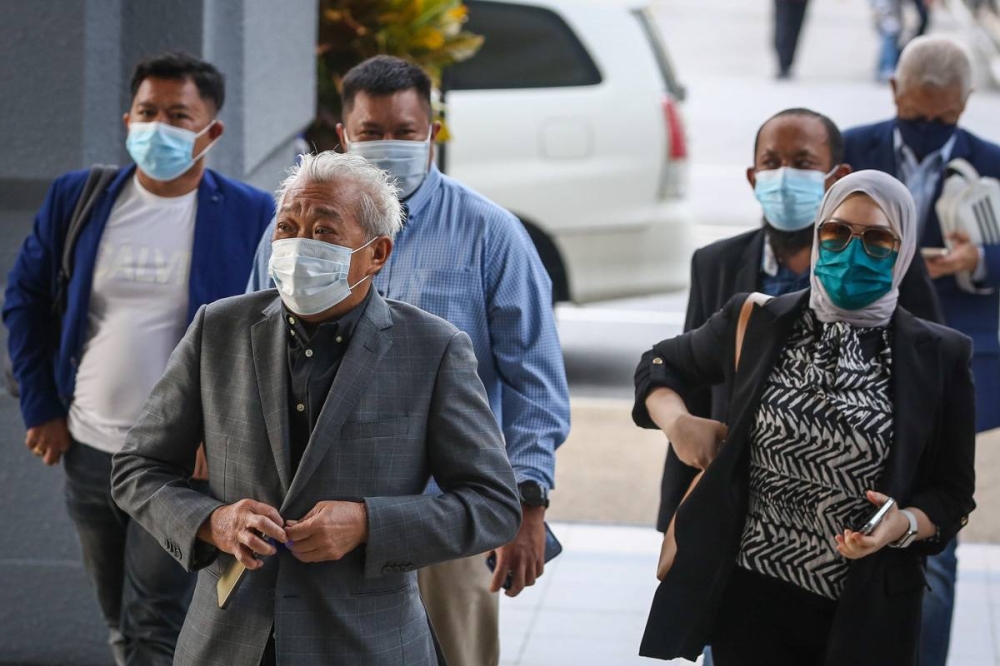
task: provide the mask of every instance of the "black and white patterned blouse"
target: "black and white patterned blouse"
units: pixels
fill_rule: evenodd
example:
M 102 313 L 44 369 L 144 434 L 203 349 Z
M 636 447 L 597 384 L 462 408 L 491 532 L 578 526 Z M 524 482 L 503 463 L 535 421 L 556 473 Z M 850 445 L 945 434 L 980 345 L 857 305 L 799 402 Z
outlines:
M 822 324 L 807 307 L 795 324 L 766 385 L 752 430 L 750 457 L 749 510 L 741 541 L 738 563 L 743 568 L 793 584 L 834 601 L 842 594 L 849 563 L 837 551 L 834 537 L 846 528 L 858 529 L 875 508 L 865 499 L 865 491 L 875 487 L 882 474 L 893 433 L 891 386 L 891 347 L 889 330 L 857 328 L 842 322 Z

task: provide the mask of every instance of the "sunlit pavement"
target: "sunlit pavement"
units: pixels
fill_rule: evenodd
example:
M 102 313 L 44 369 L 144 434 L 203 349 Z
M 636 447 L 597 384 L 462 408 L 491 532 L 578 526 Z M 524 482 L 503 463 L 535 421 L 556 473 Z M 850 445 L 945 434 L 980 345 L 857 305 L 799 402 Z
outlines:
M 654 574 L 661 536 L 651 528 L 554 522 L 553 529 L 566 550 L 550 564 L 537 584 L 514 599 L 504 598 L 501 604 L 501 664 L 505 666 L 622 666 L 663 663 L 636 656 L 656 582 Z M 1000 666 L 1000 545 L 961 544 L 958 553 L 960 570 L 949 666 Z M 671 664 L 691 664 L 678 659 Z

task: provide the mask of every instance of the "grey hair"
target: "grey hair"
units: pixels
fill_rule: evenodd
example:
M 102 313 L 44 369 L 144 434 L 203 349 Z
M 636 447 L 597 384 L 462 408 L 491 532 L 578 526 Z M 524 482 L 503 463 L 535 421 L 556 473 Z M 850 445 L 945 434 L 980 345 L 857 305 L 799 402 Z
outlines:
M 918 86 L 928 86 L 940 88 L 955 86 L 960 87 L 964 99 L 972 89 L 972 67 L 970 58 L 964 47 L 950 38 L 939 36 L 921 36 L 910 41 L 901 53 L 895 73 L 896 85 L 900 91 L 911 85 Z
M 357 218 L 368 238 L 384 236 L 394 239 L 403 225 L 402 210 L 398 197 L 399 191 L 392 177 L 360 156 L 353 154 L 343 154 L 332 151 L 326 151 L 315 154 L 304 154 L 300 156 L 300 163 L 289 170 L 289 174 L 281 183 L 276 193 L 277 209 L 280 211 L 287 193 L 294 185 L 302 183 L 328 183 L 349 181 L 357 185 L 360 202 Z

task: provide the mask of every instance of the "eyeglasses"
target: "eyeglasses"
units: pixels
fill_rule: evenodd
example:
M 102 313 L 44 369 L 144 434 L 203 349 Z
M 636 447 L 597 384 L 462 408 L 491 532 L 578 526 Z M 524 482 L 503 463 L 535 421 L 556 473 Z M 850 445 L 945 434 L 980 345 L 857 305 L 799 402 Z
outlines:
M 864 251 L 871 257 L 880 259 L 889 257 L 899 249 L 901 241 L 892 231 L 886 228 L 851 224 L 838 221 L 829 221 L 821 224 L 818 229 L 819 241 L 823 248 L 836 252 L 844 251 L 853 238 L 857 237 L 861 239 Z

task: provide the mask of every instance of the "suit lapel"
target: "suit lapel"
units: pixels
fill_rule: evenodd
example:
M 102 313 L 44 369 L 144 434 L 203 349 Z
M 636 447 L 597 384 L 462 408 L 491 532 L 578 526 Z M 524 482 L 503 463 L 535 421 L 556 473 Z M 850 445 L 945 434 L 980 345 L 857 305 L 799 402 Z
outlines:
M 282 321 L 280 300 L 276 299 L 264 312 L 266 317 L 252 326 L 251 331 L 254 365 L 262 410 L 272 453 L 280 481 L 282 497 L 288 494 L 290 482 L 289 419 L 287 389 L 288 377 L 287 354 L 284 325 Z
M 869 147 L 868 162 L 864 167 L 885 172 L 897 176 L 898 166 L 897 162 L 894 138 L 895 121 L 888 121 L 877 128 L 873 134 L 872 141 Z
M 743 251 L 739 261 L 739 269 L 736 275 L 733 291 L 731 293 L 751 292 L 759 290 L 765 233 L 765 229 L 761 229 L 752 236 L 750 241 Z
M 346 418 L 350 415 L 373 375 L 375 367 L 393 344 L 384 330 L 392 325 L 387 303 L 376 291 L 372 297 L 352 337 L 304 452 L 302 458 L 280 510 L 284 511 L 306 485 L 336 439 Z
M 937 365 L 929 362 L 938 358 L 926 348 L 933 342 L 933 337 L 906 311 L 897 309 L 893 322 L 892 360 L 893 414 L 894 424 L 893 442 L 886 465 L 886 471 L 879 485 L 880 491 L 893 497 L 900 497 L 910 488 L 931 428 L 936 406 L 942 397 L 934 390 L 940 386 Z

